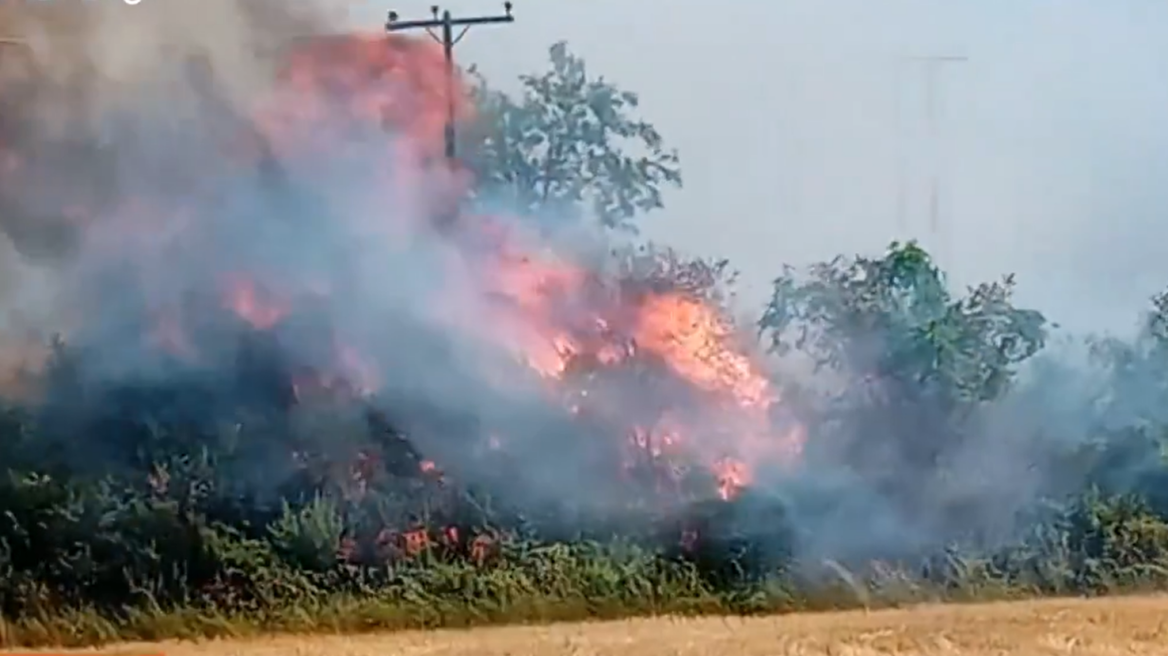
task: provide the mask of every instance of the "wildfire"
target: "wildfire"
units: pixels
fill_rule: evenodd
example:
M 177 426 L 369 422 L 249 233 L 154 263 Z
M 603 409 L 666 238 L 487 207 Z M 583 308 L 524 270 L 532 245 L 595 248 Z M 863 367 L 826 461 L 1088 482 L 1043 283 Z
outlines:
M 758 371 L 748 357 L 726 347 L 732 336 L 732 329 L 717 310 L 695 299 L 669 294 L 647 298 L 639 308 L 636 335 L 638 345 L 661 356 L 677 374 L 706 390 L 730 395 L 745 408 L 765 407 L 773 401 L 769 380 Z
M 598 281 L 576 268 L 528 258 L 501 257 L 490 271 L 493 291 L 505 301 L 498 316 L 509 346 L 517 348 L 528 365 L 552 384 L 572 388 L 569 372 L 578 361 L 592 368 L 617 368 L 637 359 L 653 358 L 663 363 L 671 373 L 704 394 L 704 423 L 723 422 L 733 427 L 733 432 L 693 430 L 667 417 L 659 417 L 650 429 L 637 424 L 629 428 L 628 440 L 635 449 L 667 463 L 686 457 L 702 459 L 717 481 L 718 495 L 729 500 L 752 482 L 754 465 L 789 466 L 798 460 L 805 437 L 799 428 L 782 433 L 772 429 L 770 413 L 780 400 L 767 377 L 747 353 L 736 349 L 734 328 L 719 308 L 682 292 L 596 295 Z M 568 410 L 576 416 L 590 405 L 587 390 L 572 390 Z
M 342 223 L 362 251 L 383 247 L 385 260 L 410 252 L 412 240 L 440 240 L 463 269 L 435 269 L 475 305 L 475 334 L 517 357 L 573 418 L 604 416 L 623 426 L 611 439 L 620 441 L 633 459 L 648 459 L 670 473 L 701 467 L 715 482 L 716 494 L 728 500 L 753 481 L 757 467 L 791 466 L 799 460 L 804 438 L 800 429 L 776 429 L 772 415 L 784 411 L 778 393 L 751 353 L 740 346 L 734 327 L 720 307 L 683 290 L 659 291 L 589 269 L 566 253 L 557 253 L 504 220 L 462 215 L 455 237 L 429 224 L 434 216 L 462 202 L 465 176 L 440 162 L 447 105 L 452 100 L 460 118 L 469 115 L 467 94 L 446 98 L 442 53 L 417 40 L 379 35 L 331 37 L 293 48 L 281 83 L 257 107 L 225 161 L 237 162 L 241 143 L 252 158 L 255 169 L 272 164 L 342 177 L 355 170 L 354 162 L 379 165 L 383 170 L 360 169 L 358 194 L 370 197 L 329 208 L 329 220 Z M 355 263 L 302 275 L 311 285 L 244 258 L 229 263 L 232 274 L 194 282 L 215 289 L 222 307 L 255 331 L 276 333 L 293 317 L 314 311 L 300 299 L 352 294 Z M 311 373 L 292 382 L 298 399 L 310 389 L 350 389 L 361 397 L 375 397 L 389 373 L 375 356 L 392 337 L 372 329 L 354 335 L 330 334 Z M 609 407 L 613 395 L 589 393 L 590 373 L 643 369 L 683 390 L 652 405 L 635 403 L 645 392 L 631 376 L 620 387 L 621 408 Z M 193 359 L 200 356 L 189 317 L 152 307 L 151 339 L 161 348 Z M 483 443 L 490 452 L 507 451 L 508 439 L 486 427 Z M 385 152 L 369 155 L 371 135 L 392 133 Z M 400 535 L 408 551 L 422 548 L 425 531 Z M 446 464 L 425 459 L 418 474 L 439 477 Z M 116 254 L 126 260 L 144 259 L 142 241 Z M 334 244 L 296 244 L 314 255 Z M 234 233 L 193 242 L 229 242 Z M 173 214 L 189 217 L 193 210 L 179 206 Z M 167 260 L 167 254 L 152 253 L 150 262 Z M 183 225 L 199 231 L 199 221 L 184 220 Z M 314 258 L 295 263 L 311 270 Z M 0 148 L 0 163 L 13 156 Z
M 232 281 L 227 288 L 225 302 L 237 315 L 258 330 L 265 330 L 270 329 L 280 322 L 290 311 L 288 304 L 267 297 L 260 292 L 254 282 L 245 278 Z

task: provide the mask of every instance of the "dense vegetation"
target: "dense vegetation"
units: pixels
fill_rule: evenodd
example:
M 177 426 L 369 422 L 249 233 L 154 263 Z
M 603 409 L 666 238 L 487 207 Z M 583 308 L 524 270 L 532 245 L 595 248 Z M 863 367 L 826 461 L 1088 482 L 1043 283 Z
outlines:
M 489 492 L 428 475 L 409 440 L 388 417 L 348 397 L 307 404 L 289 399 L 287 377 L 262 336 L 253 336 L 230 380 L 188 374 L 134 384 L 94 387 L 86 377 L 88 352 L 61 344 L 36 382 L 43 393 L 35 403 L 11 398 L 0 415 L 0 645 L 98 642 L 278 630 L 349 630 L 660 613 L 737 613 L 1043 594 L 1094 594 L 1168 584 L 1168 469 L 1163 452 L 1168 402 L 1168 295 L 1155 298 L 1135 340 L 1084 339 L 1052 346 L 1053 329 L 1040 312 L 1014 306 L 1011 277 L 956 294 L 925 252 L 912 244 L 895 244 L 879 258 L 845 258 L 782 274 L 756 328 L 776 360 L 776 380 L 810 432 L 800 476 L 760 481 L 733 501 L 702 501 L 669 516 L 646 511 L 565 526 L 563 516 L 496 502 Z M 519 99 L 480 86 L 486 128 L 469 143 L 489 201 L 578 221 L 591 216 L 607 228 L 634 232 L 637 215 L 662 206 L 662 184 L 681 184 L 677 160 L 650 125 L 631 117 L 637 98 L 587 74 L 582 61 L 557 44 L 548 73 L 524 78 Z M 649 250 L 648 266 L 671 275 L 697 271 L 711 293 L 733 283 L 722 263 L 666 261 L 674 255 Z

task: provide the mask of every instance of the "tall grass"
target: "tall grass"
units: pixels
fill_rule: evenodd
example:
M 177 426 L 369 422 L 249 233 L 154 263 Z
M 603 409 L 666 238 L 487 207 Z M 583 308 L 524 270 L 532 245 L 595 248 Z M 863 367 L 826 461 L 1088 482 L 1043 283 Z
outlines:
M 714 580 L 694 563 L 669 559 L 644 548 L 620 542 L 605 544 L 583 542 L 542 545 L 512 543 L 491 563 L 443 559 L 426 553 L 408 562 L 382 568 L 337 568 L 322 575 L 307 576 L 281 565 L 256 577 L 265 581 L 252 598 L 192 597 L 176 605 L 147 596 L 133 605 L 110 608 L 84 604 L 61 608 L 29 606 L 35 610 L 0 622 L 0 647 L 86 647 L 112 642 L 247 636 L 259 633 L 338 633 L 614 618 L 644 615 L 752 614 L 890 607 L 929 602 L 1002 600 L 1055 595 L 1098 595 L 1160 588 L 1168 579 L 1168 558 L 1163 554 L 1143 554 L 1151 560 L 1126 560 L 1122 545 L 1114 544 L 1096 560 L 1073 553 L 1000 553 L 991 558 L 964 557 L 952 553 L 926 567 L 878 562 L 852 569 L 833 561 L 804 564 L 727 583 L 725 579 Z M 1113 526 L 1129 547 L 1143 539 L 1128 526 Z

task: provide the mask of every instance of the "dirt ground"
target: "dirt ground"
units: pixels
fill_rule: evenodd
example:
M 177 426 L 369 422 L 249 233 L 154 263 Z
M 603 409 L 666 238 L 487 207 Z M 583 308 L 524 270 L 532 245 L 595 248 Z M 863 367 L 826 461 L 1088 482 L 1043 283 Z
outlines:
M 916 656 L 1065 655 L 1168 654 L 1168 596 L 1096 600 L 1068 600 L 957 606 L 931 606 L 905 610 L 811 614 L 749 619 L 654 619 L 529 627 L 511 627 L 355 636 L 281 637 L 258 640 L 210 642 L 199 644 L 124 645 L 103 654 L 162 654 L 174 656 L 587 656 L 723 656 L 871 656 L 878 655 Z

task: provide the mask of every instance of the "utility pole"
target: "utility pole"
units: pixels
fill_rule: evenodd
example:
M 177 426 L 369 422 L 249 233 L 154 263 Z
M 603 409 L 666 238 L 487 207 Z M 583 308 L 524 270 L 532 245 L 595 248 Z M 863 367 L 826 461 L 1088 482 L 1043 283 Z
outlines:
M 941 163 L 939 142 L 940 138 L 939 127 L 941 116 L 941 108 L 939 98 L 939 77 L 943 66 L 951 64 L 964 63 L 968 61 L 968 57 L 957 55 L 930 55 L 924 56 L 905 57 L 904 63 L 921 65 L 924 69 L 926 126 L 928 138 L 936 149 L 937 161 L 932 162 L 929 187 L 929 228 L 934 237 L 938 236 L 941 221 L 940 212 Z M 905 224 L 905 186 L 903 157 L 898 157 L 898 222 Z M 898 90 L 897 115 L 897 129 L 903 139 L 903 129 Z
M 424 29 L 432 38 L 443 46 L 446 66 L 445 76 L 447 103 L 447 119 L 445 129 L 445 153 L 447 160 L 453 163 L 456 157 L 455 119 L 456 115 L 454 47 L 466 34 L 472 26 L 489 24 L 514 22 L 511 1 L 503 2 L 504 14 L 454 18 L 449 10 L 441 11 L 438 5 L 431 6 L 432 19 L 400 21 L 397 11 L 389 11 L 386 26 L 387 32 L 394 32 L 417 29 Z M 454 27 L 462 27 L 461 31 L 455 36 Z M 434 28 L 441 28 L 441 35 L 435 34 Z
M 907 166 L 905 150 L 906 131 L 905 127 L 903 95 L 904 91 L 904 86 L 902 66 L 897 66 L 895 70 L 894 85 L 894 105 L 893 109 L 895 125 L 896 189 L 896 218 L 897 239 L 904 238 L 908 232 L 907 217 Z

